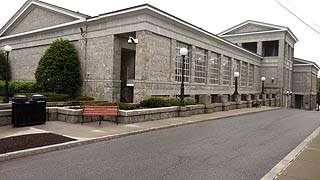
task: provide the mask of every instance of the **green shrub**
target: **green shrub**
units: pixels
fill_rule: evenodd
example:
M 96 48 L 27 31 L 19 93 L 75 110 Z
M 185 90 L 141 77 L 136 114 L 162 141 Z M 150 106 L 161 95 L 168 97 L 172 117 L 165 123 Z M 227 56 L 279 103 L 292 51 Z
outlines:
M 36 83 L 34 82 L 9 82 L 9 93 L 15 93 L 13 94 L 22 93 L 32 93 L 36 92 Z M 4 95 L 4 91 L 5 81 L 0 81 L 0 95 Z
M 74 45 L 67 40 L 62 39 L 58 39 L 51 44 L 42 57 L 39 62 L 35 75 L 35 77 L 39 90 L 45 92 L 55 92 L 61 94 L 67 94 L 72 97 L 76 97 L 81 84 L 80 63 Z
M 96 102 L 88 104 L 89 105 L 102 106 L 109 106 L 112 104 L 109 102 L 106 101 L 102 102 Z
M 9 92 L 18 93 L 22 92 L 22 93 L 24 92 L 29 93 L 36 92 L 36 83 L 34 82 L 9 82 Z
M 119 106 L 119 109 L 125 110 L 129 110 L 136 109 L 140 108 L 140 106 L 136 104 L 127 103 L 119 102 L 113 103 L 105 101 L 104 102 L 100 102 L 86 103 L 87 105 L 96 106 Z
M 130 103 L 126 103 L 119 102 L 115 103 L 111 103 L 114 105 L 119 106 L 120 109 L 125 110 L 129 110 L 138 109 L 139 107 L 139 105 Z
M 140 102 L 140 106 L 143 107 L 150 108 L 165 107 L 169 106 L 169 104 L 166 99 L 156 97 L 152 97 L 152 98 L 147 99 Z
M 62 101 L 66 101 L 71 97 L 67 94 L 59 94 L 52 92 L 50 93 L 39 93 L 47 97 L 46 101 L 49 102 L 57 102 Z
M 168 104 L 171 106 L 179 106 L 181 102 L 179 98 L 169 98 L 171 99 L 167 99 Z
M 95 99 L 92 97 L 84 96 L 80 96 L 76 98 L 78 99 L 76 100 L 81 101 L 91 101 Z
M 196 104 L 196 100 L 192 98 L 186 98 L 184 99 L 185 105 L 195 105 Z

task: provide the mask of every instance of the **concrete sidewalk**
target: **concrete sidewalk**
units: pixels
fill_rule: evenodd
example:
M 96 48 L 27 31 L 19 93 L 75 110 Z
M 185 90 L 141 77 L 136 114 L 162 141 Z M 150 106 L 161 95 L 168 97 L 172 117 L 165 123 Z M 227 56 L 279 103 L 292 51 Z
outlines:
M 319 128 L 313 133 L 303 142 L 299 145 L 304 146 L 299 152 L 296 147 L 296 149 L 292 151 L 295 155 L 294 159 L 291 160 L 286 167 L 281 170 L 280 175 L 275 179 L 278 180 L 320 180 L 320 128 Z

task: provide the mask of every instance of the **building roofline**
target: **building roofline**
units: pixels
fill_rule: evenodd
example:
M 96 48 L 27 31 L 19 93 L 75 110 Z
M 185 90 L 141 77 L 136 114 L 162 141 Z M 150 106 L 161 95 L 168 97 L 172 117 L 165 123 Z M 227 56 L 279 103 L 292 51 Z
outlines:
M 0 30 L 0 36 L 2 36 L 19 18 L 21 16 L 33 5 L 37 5 L 41 7 L 46 7 L 44 8 L 50 9 L 63 14 L 73 17 L 80 20 L 84 20 L 91 16 L 89 16 L 78 12 L 77 12 L 61 7 L 47 3 L 42 1 L 36 0 L 27 0 L 23 5 L 9 20 Z M 44 29 L 46 29 L 45 27 Z
M 108 13 L 100 14 L 100 15 L 88 18 L 88 22 L 93 21 L 107 17 L 122 14 L 139 10 L 147 9 L 164 16 L 169 18 L 179 23 L 189 27 L 195 30 L 210 36 L 217 40 L 221 41 L 236 48 L 246 52 L 254 56 L 262 59 L 263 58 L 259 55 L 251 52 L 237 45 L 236 45 L 229 41 L 212 33 L 186 21 L 168 13 L 164 11 L 149 4 L 142 4 L 140 5 L 131 7 L 114 11 Z
M 240 34 L 230 35 L 223 35 L 230 32 L 242 26 L 246 25 L 250 23 L 262 26 L 265 26 L 277 29 L 279 30 L 273 30 L 257 32 L 250 32 L 250 34 L 260 33 L 264 33 L 277 32 L 280 30 L 283 31 L 287 31 L 293 38 L 296 42 L 299 41 L 299 40 L 288 27 L 277 25 L 261 22 L 252 20 L 248 20 L 244 22 L 243 22 L 232 27 L 226 30 L 219 33 L 218 32 L 218 36 L 222 37 L 226 36 L 235 36 Z
M 303 63 L 307 63 L 308 65 L 312 65 L 315 66 L 319 71 L 320 68 L 315 62 L 303 59 L 294 57 L 295 62 L 296 61 L 299 61 Z

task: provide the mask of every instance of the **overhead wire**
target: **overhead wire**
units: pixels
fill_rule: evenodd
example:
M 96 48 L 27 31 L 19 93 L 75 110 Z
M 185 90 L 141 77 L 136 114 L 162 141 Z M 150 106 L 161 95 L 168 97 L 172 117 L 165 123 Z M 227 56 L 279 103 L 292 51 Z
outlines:
M 318 24 L 314 23 L 312 19 L 304 14 L 301 10 L 302 9 L 300 9 L 291 2 L 288 0 L 286 0 L 289 4 L 297 10 L 306 18 L 308 18 L 306 19 L 310 21 L 308 22 L 312 22 L 311 23 L 319 28 L 320 28 Z
M 300 21 L 315 32 L 320 35 L 320 32 L 314 28 L 302 19 L 288 8 L 277 0 L 275 0 L 279 5 L 285 9 L 291 14 L 294 16 Z

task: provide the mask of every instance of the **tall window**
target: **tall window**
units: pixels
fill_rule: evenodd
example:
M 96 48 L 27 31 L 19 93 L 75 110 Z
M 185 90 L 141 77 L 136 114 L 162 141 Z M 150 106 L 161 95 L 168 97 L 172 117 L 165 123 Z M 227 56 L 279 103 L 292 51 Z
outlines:
M 180 49 L 183 48 L 183 47 L 188 49 L 188 53 L 185 57 L 185 62 L 184 75 L 185 79 L 184 77 L 185 82 L 189 82 L 190 78 L 190 64 L 191 46 L 189 45 L 181 42 L 177 42 L 176 47 L 176 63 L 175 76 L 175 80 L 179 82 L 181 82 L 182 78 L 182 58 L 180 54 Z
M 241 81 L 241 86 L 247 86 L 248 69 L 248 63 L 244 62 L 242 62 L 241 74 L 241 78 L 240 83 Z
M 279 41 L 265 41 L 263 42 L 262 43 L 262 53 L 264 54 L 261 54 L 265 57 L 272 56 L 278 56 Z
M 253 86 L 254 84 L 254 65 L 250 64 L 249 67 L 249 82 L 248 86 Z
M 209 65 L 210 79 L 210 83 L 213 84 L 218 85 L 219 83 L 219 78 L 220 70 L 219 66 L 220 68 L 221 55 L 214 52 L 211 53 L 211 58 L 209 60 Z
M 233 72 L 239 72 L 240 74 L 240 60 L 235 59 L 234 63 L 233 64 Z M 233 81 L 233 85 L 235 85 L 235 81 Z
M 222 76 L 223 81 L 223 85 L 230 85 L 231 75 L 231 57 L 223 56 L 222 61 L 222 70 L 223 78 Z
M 251 42 L 247 43 L 242 43 L 242 47 L 254 53 L 257 53 L 257 42 Z
M 203 49 L 199 48 L 196 48 L 196 52 L 195 69 L 195 79 L 194 79 L 196 83 L 205 83 L 206 81 L 206 69 L 207 55 L 207 51 Z

